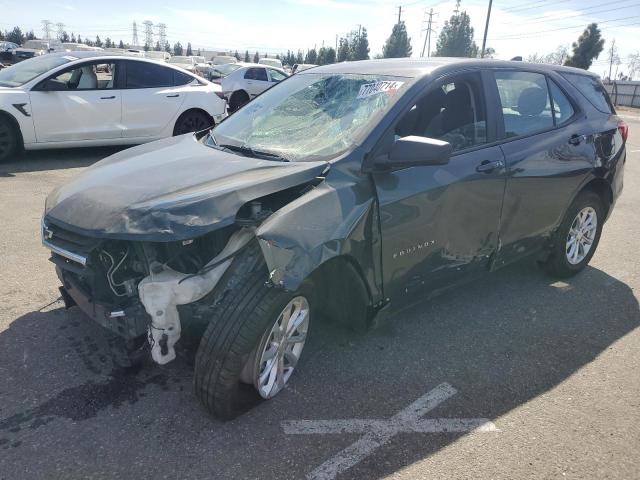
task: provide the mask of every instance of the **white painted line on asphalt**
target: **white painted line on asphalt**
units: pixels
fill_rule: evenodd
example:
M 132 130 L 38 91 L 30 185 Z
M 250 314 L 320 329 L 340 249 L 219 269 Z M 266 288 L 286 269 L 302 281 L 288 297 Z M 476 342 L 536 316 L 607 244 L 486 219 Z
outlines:
M 457 393 L 456 389 L 447 383 L 442 383 L 390 418 L 386 419 L 347 419 L 325 420 L 298 420 L 282 422 L 283 430 L 287 434 L 363 434 L 361 438 L 322 464 L 307 475 L 308 480 L 332 480 L 340 473 L 354 466 L 400 433 L 482 432 L 495 432 L 499 431 L 492 422 L 484 418 L 449 418 L 419 419 L 424 415 Z

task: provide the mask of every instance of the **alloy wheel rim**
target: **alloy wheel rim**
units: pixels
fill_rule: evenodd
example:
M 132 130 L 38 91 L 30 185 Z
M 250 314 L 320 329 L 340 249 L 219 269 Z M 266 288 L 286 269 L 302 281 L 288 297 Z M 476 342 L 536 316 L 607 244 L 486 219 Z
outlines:
M 594 242 L 597 230 L 597 214 L 594 208 L 590 207 L 586 207 L 579 211 L 572 223 L 566 240 L 565 251 L 566 257 L 568 262 L 573 265 L 577 265 L 585 259 L 591 249 Z
M 306 298 L 302 296 L 297 296 L 290 300 L 280 313 L 271 329 L 263 339 L 258 349 L 259 355 L 253 369 L 253 382 L 256 389 L 262 398 L 268 399 L 273 397 L 283 389 L 296 367 L 306 340 L 309 323 L 309 304 Z

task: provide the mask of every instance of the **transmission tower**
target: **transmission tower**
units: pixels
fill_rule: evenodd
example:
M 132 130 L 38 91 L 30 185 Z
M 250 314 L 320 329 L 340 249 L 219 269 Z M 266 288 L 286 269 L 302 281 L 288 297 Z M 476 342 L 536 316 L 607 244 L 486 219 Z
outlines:
M 157 25 L 158 31 L 159 43 L 162 50 L 166 48 L 167 41 L 166 28 L 167 28 L 166 24 L 162 23 L 161 23 Z
M 430 53 L 431 37 L 433 30 L 433 16 L 438 14 L 434 12 L 432 7 L 427 14 L 426 9 L 425 10 L 425 16 L 428 15 L 427 25 L 427 29 L 422 31 L 425 32 L 426 30 L 426 34 L 422 52 L 421 57 L 425 57 L 425 49 L 428 57 L 430 57 Z
M 142 22 L 145 27 L 145 45 L 147 45 L 150 49 L 153 45 L 153 22 L 149 20 L 144 20 L 146 21 Z
M 59 22 L 57 24 L 56 22 L 57 34 L 57 38 L 58 40 L 62 40 L 65 25 L 63 23 Z
M 51 28 L 53 24 L 51 21 L 47 20 L 42 20 L 42 27 L 43 35 L 44 39 L 49 40 L 51 39 Z
M 132 46 L 138 46 L 139 42 L 137 29 L 137 25 L 135 21 L 133 22 L 132 39 Z

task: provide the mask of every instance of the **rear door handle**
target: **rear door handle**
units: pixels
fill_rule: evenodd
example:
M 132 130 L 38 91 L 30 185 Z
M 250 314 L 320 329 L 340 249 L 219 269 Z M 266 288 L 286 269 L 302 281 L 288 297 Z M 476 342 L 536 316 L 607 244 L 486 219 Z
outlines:
M 586 136 L 584 135 L 579 135 L 575 134 L 570 137 L 569 142 L 570 144 L 575 146 L 579 145 L 582 141 L 586 139 Z
M 167 95 L 167 98 L 174 98 L 179 97 L 179 94 L 174 94 L 170 95 Z
M 505 164 L 502 160 L 499 160 L 493 161 L 486 160 L 476 167 L 476 171 L 479 172 L 483 172 L 488 173 L 494 170 L 494 169 L 503 168 Z
M 107 100 L 114 99 L 116 98 L 114 94 L 113 96 L 101 97 L 100 98 L 100 99 Z

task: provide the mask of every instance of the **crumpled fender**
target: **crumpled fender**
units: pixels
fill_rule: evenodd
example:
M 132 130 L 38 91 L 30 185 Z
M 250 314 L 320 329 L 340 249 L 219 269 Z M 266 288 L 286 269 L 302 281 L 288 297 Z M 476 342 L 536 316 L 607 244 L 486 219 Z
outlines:
M 256 234 L 269 270 L 270 282 L 293 292 L 316 269 L 328 260 L 341 255 L 348 255 L 354 258 L 360 267 L 370 291 L 375 297 L 380 292 L 379 267 L 374 259 L 380 257 L 374 253 L 380 244 L 373 237 L 377 237 L 377 207 L 368 182 L 357 181 L 347 173 L 333 168 L 326 180 L 315 188 L 277 211 L 257 228 Z

